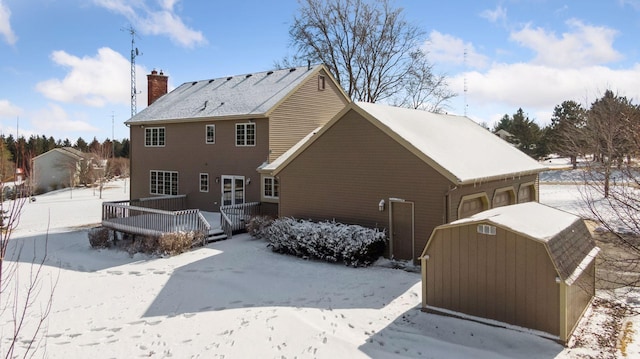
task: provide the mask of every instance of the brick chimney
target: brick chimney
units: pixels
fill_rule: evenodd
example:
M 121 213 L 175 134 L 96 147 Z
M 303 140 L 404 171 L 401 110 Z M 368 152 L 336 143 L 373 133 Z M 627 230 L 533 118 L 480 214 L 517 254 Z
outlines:
M 162 69 L 159 74 L 154 68 L 151 73 L 147 75 L 148 85 L 148 105 L 150 105 L 163 95 L 167 93 L 168 87 L 168 77 L 163 74 Z

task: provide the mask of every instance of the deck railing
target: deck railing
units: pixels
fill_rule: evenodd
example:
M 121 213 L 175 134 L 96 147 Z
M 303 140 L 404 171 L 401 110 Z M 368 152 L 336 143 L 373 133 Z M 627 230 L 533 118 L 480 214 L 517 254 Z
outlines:
M 228 238 L 231 238 L 233 232 L 234 232 L 246 229 L 246 225 L 251 217 L 260 214 L 260 202 L 251 202 L 242 204 L 221 206 L 220 209 L 221 217 L 220 215 L 221 226 Z
M 169 211 L 176 211 L 186 209 L 186 205 L 187 195 L 166 195 L 164 196 L 151 197 L 136 199 L 128 201 L 131 206 L 135 206 L 140 207 L 157 209 Z M 126 201 L 120 201 L 123 202 L 128 202 Z
M 179 209 L 185 201 L 186 196 L 168 196 L 128 201 L 104 202 L 102 206 L 102 223 L 104 227 L 132 234 L 151 235 L 158 235 L 183 231 L 199 231 L 207 235 L 212 228 L 198 209 Z

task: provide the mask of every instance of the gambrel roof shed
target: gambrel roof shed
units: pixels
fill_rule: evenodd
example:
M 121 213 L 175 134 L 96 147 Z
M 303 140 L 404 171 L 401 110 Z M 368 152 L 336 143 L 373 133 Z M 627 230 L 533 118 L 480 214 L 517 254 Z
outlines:
M 276 174 L 344 115 L 351 110 L 358 112 L 364 118 L 430 165 L 455 184 L 466 184 L 522 175 L 534 174 L 545 170 L 544 166 L 499 138 L 467 117 L 444 114 L 438 114 L 424 111 L 363 102 L 356 102 L 349 105 L 313 136 L 302 140 L 296 151 L 284 154 L 285 158 L 277 159 L 277 166 L 266 166 L 264 170 L 272 170 Z
M 436 311 L 451 311 L 502 322 L 549 333 L 563 343 L 567 341 L 595 293 L 595 258 L 600 251 L 581 217 L 535 202 L 529 202 L 490 209 L 435 228 L 422 254 L 423 308 Z
M 328 72 L 324 65 L 313 65 L 286 69 L 223 77 L 206 80 L 186 82 L 172 91 L 157 99 L 153 104 L 134 116 L 124 123 L 129 125 L 153 122 L 170 122 L 181 119 L 234 118 L 255 118 L 268 117 L 272 111 L 308 79 L 319 74 L 321 70 Z M 327 76 L 326 81 L 333 81 L 332 76 Z

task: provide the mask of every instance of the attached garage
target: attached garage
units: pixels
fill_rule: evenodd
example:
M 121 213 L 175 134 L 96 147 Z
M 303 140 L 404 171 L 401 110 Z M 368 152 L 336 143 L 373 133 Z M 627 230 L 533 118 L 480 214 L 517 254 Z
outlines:
M 534 202 L 530 202 L 491 209 L 435 228 L 422 254 L 422 301 L 423 309 L 436 312 L 457 313 L 481 319 L 488 319 L 544 332 L 562 342 L 566 342 L 595 294 L 595 258 L 599 250 L 582 219 L 574 215 Z
M 545 167 L 466 117 L 359 102 L 350 104 L 327 124 L 308 136 L 272 163 L 266 164 L 259 169 L 262 175 L 277 179 L 280 186 L 278 216 L 322 220 L 335 220 L 340 222 L 384 229 L 389 235 L 388 258 L 417 262 L 435 226 L 473 215 L 493 207 L 493 202 L 514 204 L 521 185 L 527 183 L 530 187 L 528 199 L 534 201 L 538 175 Z M 508 192 L 505 198 L 493 199 L 497 188 Z

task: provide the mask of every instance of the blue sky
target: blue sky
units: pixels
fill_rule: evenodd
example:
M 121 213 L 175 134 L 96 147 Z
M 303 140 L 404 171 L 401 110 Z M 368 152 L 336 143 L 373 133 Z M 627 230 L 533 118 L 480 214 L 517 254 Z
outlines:
M 0 132 L 29 136 L 33 134 L 74 141 L 80 136 L 86 140 L 129 137 L 124 123 L 130 116 L 130 63 L 131 37 L 125 29 L 131 24 L 137 31 L 136 46 L 142 54 L 136 58 L 138 112 L 146 106 L 146 76 L 152 69 L 163 70 L 169 77 L 170 89 L 189 81 L 269 70 L 277 60 L 292 54 L 288 30 L 298 6 L 297 0 L 251 0 L 221 1 L 163 0 L 0 0 Z M 520 107 L 541 125 L 548 124 L 554 107 L 565 100 L 575 100 L 587 106 L 608 89 L 639 102 L 640 94 L 640 0 L 554 1 L 544 0 L 462 1 L 396 0 L 392 4 L 404 8 L 405 17 L 425 32 L 424 47 L 437 72 L 446 74 L 452 90 L 460 95 L 450 103 L 448 111 L 491 125 L 505 114 L 513 114 Z

